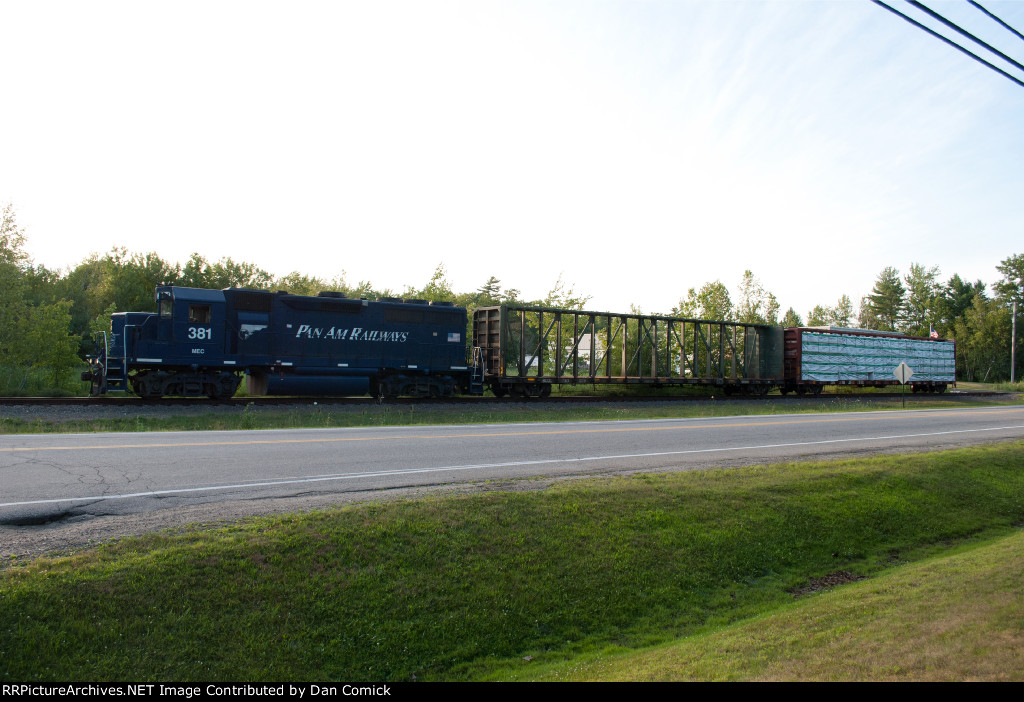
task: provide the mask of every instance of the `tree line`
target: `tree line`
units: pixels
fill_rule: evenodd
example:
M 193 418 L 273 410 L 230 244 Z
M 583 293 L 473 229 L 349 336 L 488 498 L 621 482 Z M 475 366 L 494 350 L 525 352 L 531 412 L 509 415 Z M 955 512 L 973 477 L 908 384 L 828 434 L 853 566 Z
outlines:
M 26 236 L 11 205 L 4 206 L 0 227 L 0 393 L 69 389 L 82 358 L 94 351 L 94 333 L 108 328 L 112 312 L 155 311 L 154 288 L 161 284 L 217 289 L 232 287 L 279 290 L 310 296 L 329 289 L 351 297 L 372 299 L 392 297 L 449 301 L 469 309 L 512 302 L 566 309 L 584 309 L 590 298 L 559 278 L 542 300 L 522 300 L 520 290 L 504 287 L 493 275 L 471 292 L 456 292 L 442 263 L 423 286 L 407 286 L 401 291 L 377 288 L 368 280 L 350 284 L 343 270 L 334 278 L 321 278 L 294 272 L 278 277 L 256 265 L 227 258 L 212 262 L 196 252 L 184 263 L 169 262 L 153 252 L 143 254 L 116 247 L 104 255 L 94 254 L 64 272 L 33 263 L 25 251 Z M 998 381 L 1008 379 L 1011 329 L 1010 306 L 1015 299 L 1024 314 L 1024 253 L 1004 259 L 995 269 L 1003 276 L 990 287 L 980 280 L 968 282 L 955 275 L 940 283 L 938 268 L 912 264 L 906 276 L 889 266 L 878 275 L 871 293 L 862 299 L 857 313 L 848 295 L 842 295 L 834 305 L 819 304 L 807 313 L 806 326 L 855 327 L 927 336 L 933 328 L 940 336 L 957 340 L 957 376 L 963 380 Z M 788 326 L 805 326 L 804 319 L 791 306 L 779 319 L 780 303 L 748 269 L 740 280 L 735 298 L 720 280 L 690 290 L 669 313 L 680 317 Z
M 913 263 L 903 277 L 895 267 L 886 267 L 878 274 L 871 292 L 860 300 L 859 310 L 855 311 L 850 296 L 843 294 L 834 305 L 818 304 L 808 313 L 806 322 L 791 306 L 779 320 L 779 305 L 774 295 L 765 290 L 749 270 L 745 272 L 739 286 L 738 300 L 734 304 L 727 288 L 719 281 L 708 283 L 699 289 L 691 288 L 671 313 L 681 316 L 785 326 L 830 326 L 895 332 L 928 338 L 934 330 L 937 336 L 956 340 L 957 377 L 961 380 L 991 382 L 1008 380 L 1010 376 L 1012 323 L 1011 307 L 1015 301 L 1019 312 L 1024 317 L 1024 253 L 1005 258 L 994 268 L 1002 276 L 990 286 L 980 280 L 969 282 L 955 274 L 942 283 L 938 267 Z M 1022 363 L 1018 352 L 1015 377 L 1019 380 Z

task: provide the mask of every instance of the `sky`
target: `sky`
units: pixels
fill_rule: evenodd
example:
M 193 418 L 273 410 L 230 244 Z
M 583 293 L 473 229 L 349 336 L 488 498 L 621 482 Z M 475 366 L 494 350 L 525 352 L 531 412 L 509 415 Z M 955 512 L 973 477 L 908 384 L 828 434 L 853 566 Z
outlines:
M 441 264 L 457 292 L 476 290 L 492 275 L 527 299 L 544 297 L 558 279 L 590 297 L 590 310 L 666 313 L 691 289 L 719 279 L 735 296 L 748 268 L 783 306 L 803 314 L 847 294 L 858 304 L 886 265 L 906 274 L 911 263 L 938 266 L 941 276 L 996 282 L 998 262 L 1024 249 L 1024 89 L 867 0 L 649 0 L 262 2 L 75 2 L 0 0 L 0 205 L 12 203 L 34 262 L 56 270 L 120 246 L 183 263 L 191 253 L 250 262 L 280 276 L 292 271 L 395 290 L 424 285 Z M 1024 43 L 963 0 L 928 0 L 928 5 L 1024 62 Z M 981 4 L 1024 33 L 1024 2 L 980 0 Z M 886 0 L 905 14 L 924 16 L 904 1 Z M 993 61 L 1024 80 L 1022 72 L 993 57 Z

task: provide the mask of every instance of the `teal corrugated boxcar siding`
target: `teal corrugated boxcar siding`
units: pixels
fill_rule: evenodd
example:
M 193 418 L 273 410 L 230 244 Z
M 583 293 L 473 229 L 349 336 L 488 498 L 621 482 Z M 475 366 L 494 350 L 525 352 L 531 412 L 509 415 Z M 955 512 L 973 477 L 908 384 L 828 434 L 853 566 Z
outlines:
M 905 363 L 912 369 L 914 381 L 955 382 L 954 342 L 917 339 L 806 332 L 802 336 L 801 380 L 826 382 L 888 380 L 894 379 L 893 372 L 900 363 Z

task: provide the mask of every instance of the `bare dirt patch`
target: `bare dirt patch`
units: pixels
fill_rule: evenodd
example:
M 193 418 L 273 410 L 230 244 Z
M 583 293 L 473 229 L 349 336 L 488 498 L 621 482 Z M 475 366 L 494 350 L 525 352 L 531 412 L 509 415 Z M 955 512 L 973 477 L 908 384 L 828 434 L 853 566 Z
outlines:
M 819 578 L 814 578 L 808 581 L 808 583 L 800 587 L 789 590 L 791 594 L 797 597 L 825 590 L 841 585 L 866 579 L 866 576 L 853 574 L 844 570 L 833 572 Z

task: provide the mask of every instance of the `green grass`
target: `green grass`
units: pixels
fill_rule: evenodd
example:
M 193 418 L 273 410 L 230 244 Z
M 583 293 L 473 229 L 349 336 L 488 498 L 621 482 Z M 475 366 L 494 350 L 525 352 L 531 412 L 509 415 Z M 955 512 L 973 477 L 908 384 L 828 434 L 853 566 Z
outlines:
M 799 599 L 776 610 L 708 633 L 687 637 L 662 646 L 635 651 L 611 651 L 546 666 L 518 660 L 495 677 L 508 680 L 583 680 L 696 681 L 748 680 L 939 681 L 962 680 L 1024 681 L 1024 622 L 1021 618 L 1024 575 L 1024 534 L 1019 530 L 1008 536 L 951 549 L 951 553 L 892 569 L 876 577 Z
M 511 491 L 354 506 L 317 513 L 253 520 L 220 529 L 136 537 L 70 556 L 10 561 L 0 573 L 0 678 L 7 680 L 267 680 L 296 679 L 457 680 L 501 677 L 528 655 L 538 668 L 614 650 L 645 648 L 708 632 L 792 605 L 791 589 L 838 570 L 874 576 L 899 563 L 939 554 L 956 544 L 1011 532 L 1024 516 L 1024 441 L 941 453 L 557 483 L 545 489 Z
M 61 386 L 55 386 L 52 371 L 39 368 L 23 368 L 0 365 L 0 396 L 19 397 L 55 397 L 84 396 L 89 394 L 89 383 L 79 380 L 81 372 L 88 368 L 83 364 L 72 369 Z
M 437 424 L 463 424 L 717 417 L 729 416 L 897 410 L 903 407 L 901 399 L 840 396 L 811 401 L 790 402 L 777 399 L 692 402 L 658 402 L 604 406 L 600 404 L 546 404 L 542 402 L 484 402 L 477 405 L 335 405 L 327 401 L 303 400 L 287 408 L 251 405 L 227 408 L 195 415 L 145 416 L 141 413 L 115 418 L 84 418 L 65 420 L 19 418 L 0 415 L 0 434 L 33 433 L 229 430 L 324 427 L 393 426 Z M 1023 400 L 1015 398 L 983 399 L 953 396 L 936 397 L 908 396 L 905 407 L 915 409 L 1019 405 Z

